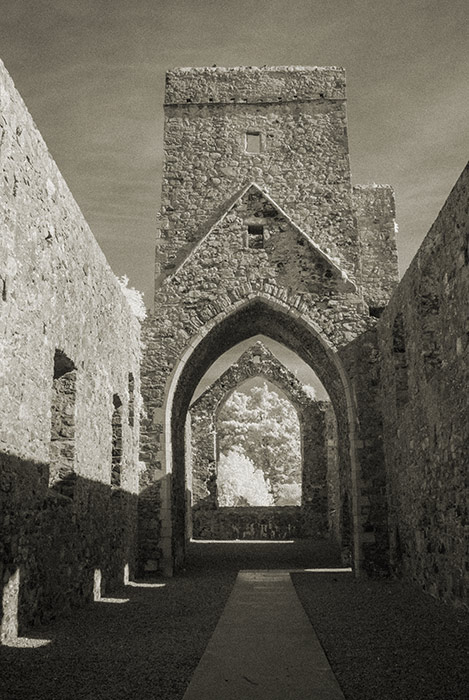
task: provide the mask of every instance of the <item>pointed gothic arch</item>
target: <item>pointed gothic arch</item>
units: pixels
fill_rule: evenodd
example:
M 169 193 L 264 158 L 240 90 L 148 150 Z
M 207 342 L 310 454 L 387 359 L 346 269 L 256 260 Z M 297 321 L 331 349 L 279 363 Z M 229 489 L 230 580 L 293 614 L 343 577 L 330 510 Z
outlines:
M 237 513 L 246 508 L 257 508 L 268 509 L 272 514 L 276 511 L 283 511 L 287 508 L 300 510 L 304 477 L 304 450 L 303 446 L 304 422 L 300 407 L 293 402 L 279 382 L 260 374 L 243 379 L 223 396 L 215 408 L 213 417 L 215 429 L 216 475 L 216 510 L 234 508 Z M 282 460 L 282 470 L 269 475 L 266 471 L 267 464 L 260 463 L 248 453 L 253 438 L 248 435 L 245 442 L 246 450 L 244 454 L 252 461 L 255 470 L 254 479 L 258 469 L 264 476 L 264 482 L 267 478 L 266 488 L 274 502 L 268 505 L 244 503 L 243 498 L 238 503 L 226 503 L 230 498 L 229 484 L 227 493 L 227 479 L 232 470 L 225 468 L 220 476 L 220 464 L 238 442 L 234 433 L 224 430 L 230 419 L 228 411 L 233 399 L 237 396 L 245 396 L 248 402 L 253 399 L 253 393 L 261 392 L 270 401 L 281 404 L 285 413 L 272 415 L 264 411 L 257 413 L 260 418 L 259 427 L 263 439 L 262 446 L 269 444 L 269 436 L 275 437 L 270 431 L 269 419 L 273 418 L 283 438 L 282 444 L 285 444 L 285 423 L 289 425 L 289 435 L 292 447 L 291 460 Z M 213 533 L 224 539 L 229 539 L 236 535 L 235 539 L 285 539 L 293 537 L 301 537 L 304 533 L 296 534 L 293 519 L 286 530 L 279 530 L 273 517 L 268 528 L 265 519 L 257 523 L 256 512 L 247 513 L 248 528 L 224 529 L 223 525 Z M 290 475 L 292 481 L 300 490 L 290 497 L 294 502 L 285 502 L 285 496 L 282 492 L 282 476 L 288 472 L 288 468 L 293 469 Z M 191 417 L 195 414 L 191 406 Z
M 255 335 L 262 334 L 281 343 L 293 351 L 315 371 L 330 397 L 337 418 L 341 501 L 346 500 L 352 515 L 350 528 L 341 532 L 343 552 L 350 551 L 356 572 L 360 567 L 360 551 L 357 498 L 357 472 L 355 452 L 355 416 L 349 380 L 337 354 L 316 328 L 295 309 L 280 301 L 257 295 L 252 298 L 236 304 L 211 319 L 190 342 L 175 364 L 166 386 L 164 412 L 164 470 L 170 476 L 171 487 L 164 490 L 162 495 L 164 524 L 163 549 L 166 557 L 170 556 L 177 569 L 184 560 L 186 529 L 186 458 L 185 431 L 186 417 L 195 388 L 210 365 L 222 354 L 238 343 Z
M 263 539 L 308 538 L 337 540 L 335 512 L 338 499 L 336 485 L 338 481 L 337 462 L 330 443 L 335 434 L 335 418 L 330 402 L 314 399 L 294 374 L 259 340 L 249 346 L 190 406 L 191 436 L 191 453 L 186 465 L 192 505 L 188 516 L 192 521 L 191 537 L 213 539 L 248 538 Z M 231 510 L 219 502 L 219 447 L 218 418 L 220 411 L 234 391 L 241 390 L 245 383 L 255 378 L 268 382 L 287 400 L 295 412 L 300 433 L 298 446 L 301 466 L 300 478 L 301 498 L 296 504 L 290 503 L 288 518 L 283 505 L 275 503 L 270 506 L 243 506 L 252 509 L 241 513 L 240 509 Z

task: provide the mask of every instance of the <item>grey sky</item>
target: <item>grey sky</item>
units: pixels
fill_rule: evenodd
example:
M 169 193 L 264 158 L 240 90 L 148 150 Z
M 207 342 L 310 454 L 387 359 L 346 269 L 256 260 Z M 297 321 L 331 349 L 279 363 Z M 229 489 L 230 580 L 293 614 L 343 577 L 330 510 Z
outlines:
M 348 114 L 352 172 L 355 183 L 391 183 L 396 189 L 401 267 L 405 268 L 467 161 L 468 67 L 468 0 L 255 0 L 56 0 L 1 0 L 0 54 L 116 274 L 128 273 L 132 285 L 144 291 L 146 303 L 151 305 L 155 217 L 158 208 L 162 145 L 162 106 L 165 69 L 183 65 L 340 65 L 346 67 L 348 83 Z
M 257 335 L 236 345 L 231 349 L 220 356 L 205 373 L 195 391 L 192 400 L 194 401 L 225 371 L 250 347 L 260 340 L 280 361 L 280 362 L 296 375 L 298 380 L 304 384 L 310 385 L 316 390 L 316 400 L 327 400 L 328 395 L 323 385 L 312 368 L 303 361 L 293 352 L 283 345 L 263 335 Z

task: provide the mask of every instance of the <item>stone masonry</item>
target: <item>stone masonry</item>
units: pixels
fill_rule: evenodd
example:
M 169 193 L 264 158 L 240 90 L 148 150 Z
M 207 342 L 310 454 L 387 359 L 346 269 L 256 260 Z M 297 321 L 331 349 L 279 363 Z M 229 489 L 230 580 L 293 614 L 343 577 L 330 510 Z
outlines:
M 329 530 L 340 542 L 344 562 L 351 562 L 357 574 L 394 574 L 415 582 L 430 594 L 458 605 L 469 605 L 468 488 L 469 275 L 468 166 L 461 176 L 402 281 L 398 285 L 393 193 L 389 185 L 351 186 L 348 150 L 344 70 L 336 67 L 182 68 L 167 73 L 165 112 L 165 159 L 161 210 L 157 235 L 155 310 L 144 325 L 145 354 L 141 360 L 140 326 L 6 71 L 0 63 L 0 371 L 0 520 L 1 642 L 8 642 L 30 624 L 48 620 L 107 592 L 132 573 L 171 572 L 182 565 L 191 521 L 191 443 L 187 417 L 196 387 L 213 362 L 240 342 L 262 333 L 291 349 L 315 371 L 330 397 L 331 411 L 324 411 L 329 466 Z M 270 524 L 254 511 L 232 531 L 269 536 Z M 296 515 L 288 506 L 282 510 L 281 531 L 290 534 Z M 324 475 L 318 490 L 324 504 Z
M 32 622 L 46 621 L 92 598 L 96 570 L 101 572 L 103 591 L 122 581 L 125 567 L 134 568 L 138 479 L 138 421 L 128 421 L 128 373 L 135 378 L 135 412 L 140 411 L 139 376 L 140 352 L 139 325 L 110 269 L 4 67 L 0 63 L 0 262 L 1 369 L 0 402 L 0 579 L 2 586 L 1 640 L 7 640 Z M 113 394 L 119 395 L 123 407 L 121 475 L 120 488 L 111 488 Z
M 469 166 L 466 167 L 398 287 L 377 326 L 381 368 L 381 394 L 384 446 L 389 504 L 389 530 L 391 545 L 391 563 L 394 572 L 416 582 L 434 596 L 469 607 L 469 317 Z
M 142 433 L 142 458 L 146 464 L 140 513 L 141 533 L 139 558 L 142 570 L 176 566 L 183 560 L 187 525 L 185 418 L 195 386 L 209 365 L 224 351 L 256 333 L 264 333 L 290 347 L 315 370 L 330 396 L 337 422 L 340 489 L 339 527 L 345 561 L 351 552 L 358 568 L 363 562 L 362 535 L 368 545 L 387 542 L 378 530 L 386 525 L 386 502 L 382 490 L 370 488 L 367 496 L 377 517 L 376 533 L 367 514 L 361 515 L 358 449 L 362 427 L 357 421 L 352 388 L 340 350 L 376 323 L 376 308 L 385 305 L 397 279 L 393 196 L 389 186 L 352 190 L 348 155 L 344 70 L 337 68 L 275 68 L 210 68 L 178 69 L 167 74 L 165 113 L 165 161 L 161 213 L 157 244 L 155 312 L 146 325 L 143 389 L 147 414 Z M 350 355 L 346 359 L 353 364 L 361 358 Z
M 191 473 L 186 475 L 192 496 L 192 536 L 196 538 L 221 539 L 261 539 L 265 538 L 274 539 L 335 536 L 328 526 L 333 519 L 339 496 L 334 490 L 338 483 L 337 462 L 333 460 L 335 453 L 330 448 L 336 437 L 329 434 L 327 420 L 335 421 L 330 403 L 326 401 L 316 401 L 304 390 L 303 386 L 296 378 L 261 342 L 257 342 L 240 356 L 190 407 L 192 456 L 186 467 Z M 301 436 L 302 472 L 302 490 L 301 505 L 288 507 L 288 517 L 284 506 L 228 508 L 219 506 L 217 498 L 217 451 L 216 420 L 219 409 L 230 393 L 246 380 L 253 377 L 264 378 L 278 387 L 291 402 L 298 414 Z

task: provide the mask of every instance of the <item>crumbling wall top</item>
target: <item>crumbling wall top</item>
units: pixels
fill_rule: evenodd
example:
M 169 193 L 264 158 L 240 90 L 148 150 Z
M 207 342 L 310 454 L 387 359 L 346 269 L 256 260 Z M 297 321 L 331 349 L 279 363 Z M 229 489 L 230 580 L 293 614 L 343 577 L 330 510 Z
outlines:
M 320 99 L 345 99 L 345 70 L 339 67 L 307 67 L 303 66 L 255 67 L 212 67 L 177 68 L 166 73 L 166 104 L 255 103 L 298 101 L 308 101 Z

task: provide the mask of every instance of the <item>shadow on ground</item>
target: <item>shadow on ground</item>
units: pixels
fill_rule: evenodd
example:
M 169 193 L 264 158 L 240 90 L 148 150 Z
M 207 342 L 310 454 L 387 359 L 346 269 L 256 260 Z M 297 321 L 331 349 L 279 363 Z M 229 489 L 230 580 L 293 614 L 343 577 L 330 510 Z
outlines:
M 189 543 L 187 551 L 187 566 L 190 571 L 206 571 L 210 570 L 225 571 L 237 571 L 241 569 L 298 569 L 322 567 L 341 567 L 340 552 L 339 548 L 326 541 L 312 542 L 308 540 L 260 541 L 247 540 L 230 542 L 226 541 L 214 541 L 194 540 Z
M 0 698 L 10 700 L 180 700 L 204 651 L 232 588 L 238 570 L 279 568 L 296 569 L 338 566 L 337 554 L 323 543 L 313 547 L 307 542 L 283 543 L 194 543 L 189 546 L 186 571 L 171 579 L 157 579 L 123 587 L 111 597 L 89 605 L 54 623 L 35 629 L 25 641 L 26 648 L 0 646 Z M 347 700 L 466 700 L 469 683 L 469 613 L 456 611 L 401 583 L 389 581 L 356 581 L 351 574 L 296 573 L 293 577 L 296 589 L 322 643 Z
M 298 595 L 317 634 L 347 700 L 467 700 L 469 696 L 469 611 L 461 609 L 457 610 L 432 598 L 417 588 L 399 581 L 387 580 L 354 579 L 352 574 L 321 574 L 293 573 L 292 578 Z
M 239 568 L 298 568 L 336 560 L 336 555 L 323 543 L 314 548 L 309 542 L 293 543 L 190 543 L 186 571 L 171 579 L 155 579 L 152 586 L 146 580 L 143 586 L 129 585 L 113 593 L 113 597 L 89 605 L 49 625 L 34 628 L 22 642 L 26 648 L 0 647 L 0 697 L 10 700 L 136 700 L 180 700 L 203 653 L 225 604 Z

